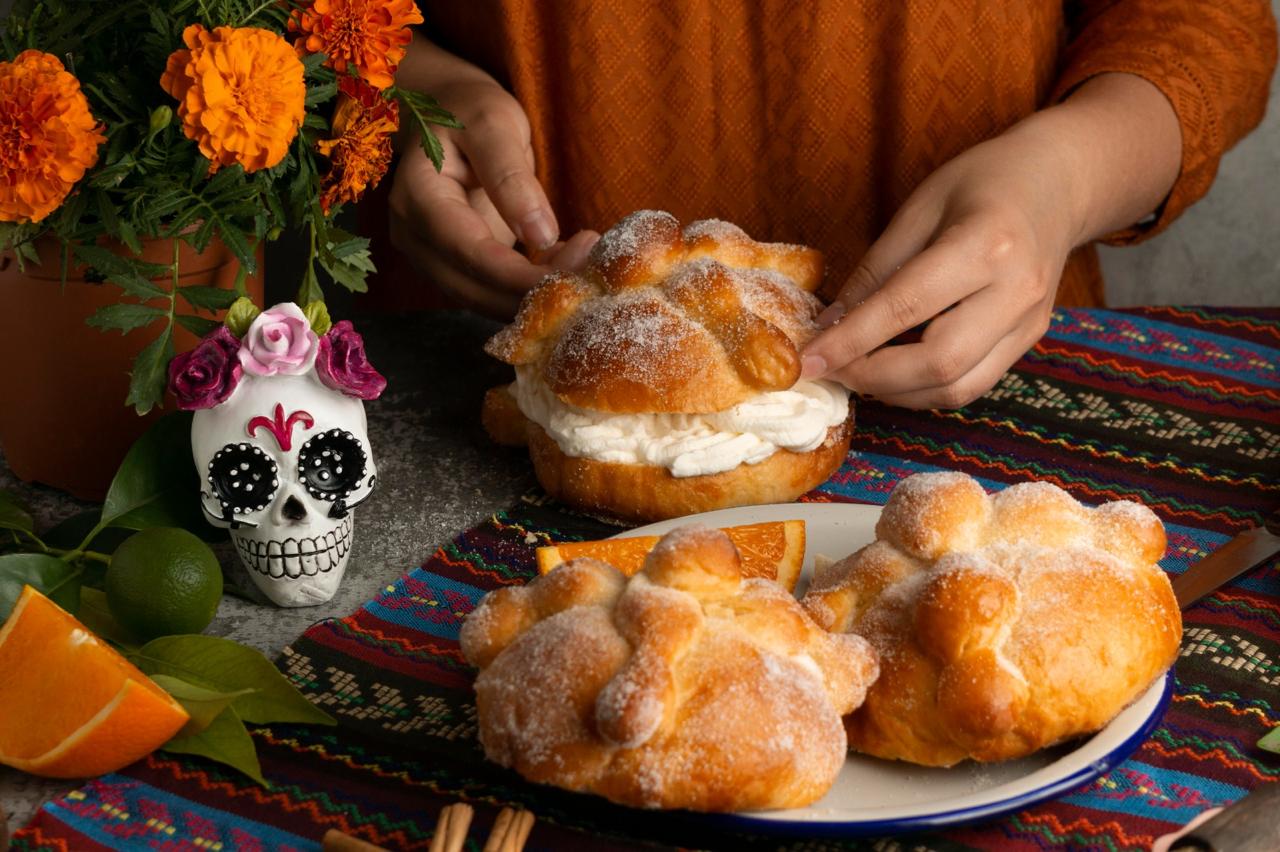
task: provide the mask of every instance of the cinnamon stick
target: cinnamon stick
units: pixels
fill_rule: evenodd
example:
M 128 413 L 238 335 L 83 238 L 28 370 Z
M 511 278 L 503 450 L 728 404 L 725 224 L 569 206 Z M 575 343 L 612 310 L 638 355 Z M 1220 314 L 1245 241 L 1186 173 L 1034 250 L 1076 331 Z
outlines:
M 344 833 L 336 829 L 329 829 L 322 838 L 322 852 L 388 852 L 384 848 Z
M 448 825 L 448 830 L 444 847 L 444 852 L 461 852 L 465 844 L 468 830 L 473 816 L 473 810 L 471 806 L 465 803 L 456 803 L 450 807 L 451 813 Z
M 516 813 L 508 808 L 504 808 L 498 816 L 491 830 L 482 852 L 497 852 L 504 849 L 505 840 L 511 823 Z

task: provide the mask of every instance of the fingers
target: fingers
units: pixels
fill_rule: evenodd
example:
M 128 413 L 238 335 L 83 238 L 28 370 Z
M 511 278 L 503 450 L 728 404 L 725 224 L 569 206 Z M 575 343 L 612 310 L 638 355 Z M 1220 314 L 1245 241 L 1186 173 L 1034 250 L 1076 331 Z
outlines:
M 483 286 L 519 295 L 528 290 L 549 270 L 535 265 L 517 251 L 497 239 L 481 210 L 475 208 L 467 191 L 456 181 L 434 172 L 428 161 L 426 169 L 415 168 L 411 160 L 412 152 L 407 152 L 401 165 L 410 167 L 403 175 L 398 169 L 392 194 L 393 215 L 391 225 L 392 242 L 412 257 L 443 261 Z
M 904 263 L 880 288 L 873 291 L 835 324 L 822 332 L 807 345 L 802 354 L 802 378 L 820 377 L 839 370 L 900 334 L 932 318 L 991 281 L 986 265 L 974 261 L 972 246 L 963 226 L 955 226 L 922 252 Z
M 1003 337 L 980 362 L 956 381 L 944 386 L 885 395 L 877 398 L 887 404 L 916 409 L 959 408 L 975 400 L 994 387 L 1007 370 L 1034 344 L 1034 340 L 1028 342 L 1023 334 L 1016 331 Z
M 586 265 L 590 250 L 600 238 L 599 233 L 589 230 L 579 232 L 565 242 L 558 242 L 544 253 L 535 253 L 532 258 L 534 262 L 564 271 L 580 272 Z
M 544 191 L 534 173 L 532 152 L 529 143 L 527 128 L 517 115 L 505 110 L 494 110 L 479 117 L 457 140 L 486 193 L 510 229 L 521 242 L 532 249 L 545 250 L 557 242 L 559 229 Z
M 1003 338 L 1021 328 L 1035 327 L 1027 309 L 1018 305 L 997 287 L 986 287 L 933 320 L 923 334 L 921 342 L 883 347 L 829 374 L 828 378 L 834 379 L 859 392 L 883 398 L 919 391 L 944 388 L 959 382 L 980 364 Z
M 900 208 L 881 235 L 868 249 L 832 304 L 817 317 L 819 327 L 825 329 L 833 324 L 876 291 L 906 262 L 925 248 L 932 236 L 938 220 L 939 212 L 934 204 L 919 199 L 918 192 Z

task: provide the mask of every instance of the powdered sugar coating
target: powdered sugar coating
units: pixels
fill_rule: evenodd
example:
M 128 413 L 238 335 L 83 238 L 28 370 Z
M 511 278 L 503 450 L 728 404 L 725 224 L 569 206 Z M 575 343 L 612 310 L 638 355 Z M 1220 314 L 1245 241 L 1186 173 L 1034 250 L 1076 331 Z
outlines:
M 617 268 L 624 274 L 631 271 L 639 262 L 650 246 L 674 232 L 679 235 L 679 223 L 669 212 L 653 210 L 638 210 L 626 216 L 606 231 L 593 247 L 589 255 L 589 263 L 596 267 Z
M 800 246 L 757 243 L 736 227 L 719 221 L 694 222 L 681 233 L 678 222 L 668 213 L 642 209 L 622 219 L 596 242 L 582 276 L 568 275 L 583 286 L 571 287 L 562 273 L 541 283 L 534 293 L 557 287 L 563 298 L 529 296 L 515 323 L 495 337 L 487 351 L 507 361 L 533 366 L 562 402 L 586 409 L 622 413 L 712 413 L 730 408 L 757 393 L 789 388 L 799 375 L 799 349 L 816 334 L 815 318 L 822 305 L 810 294 L 820 276 L 821 256 Z
M 896 485 L 877 527 L 877 541 L 825 572 L 822 583 L 813 586 L 803 605 L 824 623 L 863 634 L 879 651 L 886 676 L 875 684 L 871 698 L 849 723 L 851 744 L 880 756 L 947 766 L 959 759 L 1001 760 L 1019 756 L 1063 738 L 1098 730 L 1172 662 L 1178 647 L 1180 620 L 1168 581 L 1156 563 L 1164 548 L 1163 528 L 1153 512 L 1137 503 L 1118 501 L 1090 509 L 1050 482 L 1022 483 L 988 495 L 967 475 L 949 472 L 910 476 Z
M 663 538 L 614 604 L 570 607 L 524 628 L 477 678 L 477 694 L 483 745 L 488 756 L 536 781 L 595 792 L 628 805 L 716 810 L 793 806 L 816 799 L 830 785 L 843 762 L 845 747 L 841 715 L 863 696 L 876 671 L 873 651 L 854 637 L 832 637 L 812 623 L 792 597 L 775 584 L 759 579 L 742 581 L 734 548 L 721 531 L 686 527 Z M 528 586 L 533 594 L 563 566 Z M 489 615 L 484 623 L 511 623 L 506 614 Z M 501 599 L 522 607 L 521 599 L 507 594 Z M 474 636 L 463 650 L 482 642 Z
M 697 353 L 719 354 L 719 346 L 705 329 L 690 322 L 652 290 L 633 290 L 605 299 L 589 301 L 567 325 L 546 366 L 551 387 L 575 387 L 592 384 L 597 374 L 605 373 L 615 380 L 667 393 L 693 380 L 702 359 L 685 355 Z

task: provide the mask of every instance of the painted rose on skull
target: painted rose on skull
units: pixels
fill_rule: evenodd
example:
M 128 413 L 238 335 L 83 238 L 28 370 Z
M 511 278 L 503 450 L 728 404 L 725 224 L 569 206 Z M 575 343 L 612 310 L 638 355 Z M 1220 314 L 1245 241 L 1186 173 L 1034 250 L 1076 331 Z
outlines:
M 386 382 L 366 361 L 362 341 L 349 322 L 338 323 L 320 337 L 298 306 L 285 302 L 260 313 L 240 339 L 224 327 L 205 338 L 197 348 L 174 359 L 170 366 L 170 386 L 181 408 L 196 411 L 192 428 L 193 455 L 202 479 L 201 503 L 210 523 L 229 528 L 236 549 L 256 585 L 277 605 L 307 607 L 331 599 L 342 579 L 352 544 L 353 509 L 370 496 L 376 483 L 376 471 L 362 401 L 378 397 Z

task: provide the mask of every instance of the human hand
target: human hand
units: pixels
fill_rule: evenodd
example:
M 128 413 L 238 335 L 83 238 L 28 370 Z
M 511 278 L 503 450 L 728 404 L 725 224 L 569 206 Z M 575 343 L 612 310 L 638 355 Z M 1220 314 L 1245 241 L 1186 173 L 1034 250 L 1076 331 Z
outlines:
M 407 145 L 394 174 L 390 198 L 390 235 L 392 243 L 447 295 L 462 305 L 503 320 L 513 316 L 524 293 L 553 269 L 580 269 L 598 235 L 586 230 L 561 243 L 559 229 L 545 194 L 535 175 L 529 123 L 518 102 L 488 75 L 454 57 L 436 55 L 430 64 L 422 64 L 414 87 L 430 92 L 458 117 L 465 129 L 438 128 L 436 132 L 444 149 L 443 169 L 438 173 L 418 144 Z M 536 252 L 532 261 L 513 248 L 517 240 Z
M 1047 329 L 1057 283 L 1076 234 L 1067 202 L 1070 191 L 1067 164 L 1055 160 L 1052 143 L 1035 133 L 1010 133 L 972 148 L 935 171 L 907 199 L 818 322 L 825 330 L 803 350 L 803 376 L 836 379 L 855 391 L 909 408 L 959 407 L 987 391 Z M 921 342 L 885 346 L 890 339 L 927 321 Z
M 1181 161 L 1181 137 L 1177 118 L 1165 96 L 1151 83 L 1131 74 L 1109 73 L 1089 79 L 1064 102 L 1029 117 L 1002 134 L 967 151 L 936 170 L 907 199 L 819 321 L 824 330 L 802 352 L 802 377 L 832 377 L 854 390 L 910 408 L 959 407 L 984 394 L 1047 329 L 1056 289 L 1068 252 L 1076 245 L 1131 223 L 1157 207 L 1176 179 Z M 928 321 L 921 342 L 885 346 L 892 337 Z

